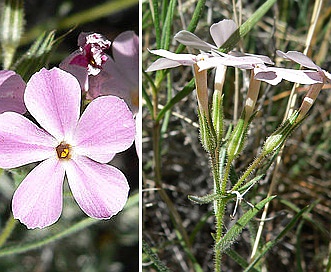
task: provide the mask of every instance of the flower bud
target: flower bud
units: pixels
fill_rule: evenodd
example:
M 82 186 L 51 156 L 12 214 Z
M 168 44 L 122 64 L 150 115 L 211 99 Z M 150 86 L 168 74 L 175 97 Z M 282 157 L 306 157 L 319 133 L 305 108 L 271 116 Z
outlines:
M 3 54 L 3 69 L 9 69 L 12 63 L 13 59 L 16 49 L 19 45 L 23 30 L 23 19 L 24 15 L 23 8 L 23 1 L 19 0 L 6 0 L 3 7 L 0 22 L 0 38 Z
M 289 136 L 295 129 L 295 128 L 299 126 L 303 120 L 303 119 L 299 120 L 298 118 L 299 112 L 295 111 L 286 121 L 282 123 L 278 129 L 267 138 L 264 144 L 261 152 L 262 156 L 267 156 L 277 151 L 284 143 Z

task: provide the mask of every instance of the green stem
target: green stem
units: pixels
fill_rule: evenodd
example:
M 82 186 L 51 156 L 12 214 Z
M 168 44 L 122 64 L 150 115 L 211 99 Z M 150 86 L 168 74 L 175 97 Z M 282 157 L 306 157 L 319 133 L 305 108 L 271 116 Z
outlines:
M 11 215 L 6 223 L 6 225 L 2 232 L 0 236 L 0 248 L 2 247 L 10 236 L 14 229 L 17 222 L 18 221 L 14 219 L 12 215 Z
M 216 224 L 216 233 L 214 249 L 214 257 L 215 265 L 214 272 L 221 272 L 221 265 L 222 253 L 220 249 L 216 246 L 222 237 L 223 221 L 224 214 L 225 212 L 226 200 L 222 198 L 218 198 L 214 201 L 214 205 Z M 220 184 L 221 176 L 220 170 L 222 169 L 222 165 L 220 165 L 220 155 L 219 148 L 215 148 L 217 149 L 212 153 L 211 152 L 212 171 L 214 182 L 214 189 L 217 195 L 221 196 L 225 194 L 225 190 L 223 184 Z
M 261 162 L 264 159 L 265 155 L 264 157 L 261 153 L 259 156 L 254 159 L 253 163 L 249 166 L 241 177 L 233 187 L 231 190 L 231 191 L 235 191 L 238 190 L 238 189 L 245 180 L 251 173 L 253 170 L 257 168 L 257 167 Z

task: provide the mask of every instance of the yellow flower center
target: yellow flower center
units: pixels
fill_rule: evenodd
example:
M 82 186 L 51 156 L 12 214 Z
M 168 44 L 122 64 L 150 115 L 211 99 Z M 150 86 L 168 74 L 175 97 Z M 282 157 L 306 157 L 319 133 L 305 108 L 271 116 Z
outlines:
M 70 153 L 71 149 L 71 146 L 68 144 L 64 142 L 62 142 L 56 147 L 56 151 L 59 159 L 70 159 L 71 155 Z

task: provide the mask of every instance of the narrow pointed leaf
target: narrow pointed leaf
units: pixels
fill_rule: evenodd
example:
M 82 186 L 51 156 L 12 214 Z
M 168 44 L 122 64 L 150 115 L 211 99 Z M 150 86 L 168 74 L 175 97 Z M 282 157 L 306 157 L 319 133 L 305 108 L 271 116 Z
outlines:
M 198 204 L 207 204 L 219 198 L 219 197 L 216 193 L 214 194 L 209 194 L 204 196 L 198 197 L 200 196 L 188 195 L 189 200 L 190 200 Z
M 295 215 L 289 223 L 283 230 L 275 239 L 266 243 L 261 251 L 261 253 L 253 259 L 255 260 L 250 263 L 250 265 L 243 271 L 246 272 L 251 271 L 251 270 L 260 259 L 275 245 L 281 240 L 296 223 L 301 216 L 306 212 L 309 207 L 310 206 L 307 206 L 300 211 L 300 212 Z
M 227 249 L 225 253 L 230 257 L 238 264 L 243 268 L 245 268 L 249 265 L 247 261 L 235 251 L 229 248 L 230 249 Z M 259 271 L 254 268 L 253 269 L 252 267 L 251 272 L 257 272 Z
M 149 258 L 153 263 L 157 269 L 157 271 L 162 272 L 170 272 L 170 271 L 165 265 L 159 258 L 152 250 L 150 246 L 149 246 L 145 240 L 143 240 L 142 243 L 142 247 L 144 252 Z
M 240 39 L 246 35 L 261 19 L 265 14 L 273 5 L 276 1 L 277 0 L 267 0 L 262 6 L 251 15 L 249 19 L 238 28 L 230 37 L 219 49 L 223 52 L 227 52 L 233 49 L 234 46 L 238 43 Z
M 46 65 L 47 59 L 52 48 L 54 44 L 54 40 L 55 32 L 52 31 L 47 34 L 45 33 L 38 38 L 32 45 L 26 53 L 14 64 L 13 69 L 17 71 L 17 73 L 21 75 L 23 79 L 28 80 L 32 74 L 38 71 Z
M 224 251 L 229 248 L 232 244 L 237 238 L 239 236 L 243 229 L 252 218 L 269 202 L 277 196 L 271 196 L 261 201 L 257 204 L 251 209 L 242 216 L 233 226 L 221 239 L 216 245 L 216 248 L 222 250 L 220 251 Z

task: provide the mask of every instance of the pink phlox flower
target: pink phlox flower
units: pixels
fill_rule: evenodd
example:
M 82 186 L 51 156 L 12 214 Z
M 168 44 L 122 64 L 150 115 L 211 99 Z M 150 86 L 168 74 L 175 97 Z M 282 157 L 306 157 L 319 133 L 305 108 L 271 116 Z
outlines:
M 210 34 L 216 46 L 206 42 L 202 40 L 194 34 L 188 31 L 184 30 L 177 33 L 174 38 L 179 42 L 189 47 L 197 49 L 204 51 L 210 51 L 213 49 L 215 50 L 222 46 L 225 41 L 236 31 L 237 27 L 236 23 L 233 20 L 225 19 L 211 25 L 210 30 Z
M 210 44 L 202 40 L 194 34 L 185 30 L 179 32 L 175 35 L 175 39 L 179 42 L 189 47 L 201 50 L 207 52 L 214 52 L 214 55 L 218 54 L 224 57 L 228 57 L 229 62 L 231 63 L 227 66 L 234 66 L 243 69 L 252 69 L 252 66 L 259 63 L 274 64 L 268 56 L 250 54 L 231 51 L 227 55 L 221 53 L 217 51 L 230 37 L 237 29 L 236 23 L 233 20 L 225 19 L 211 25 L 210 29 L 210 33 L 215 45 Z M 210 68 L 217 66 L 217 59 L 210 59 L 204 64 L 207 68 L 208 64 L 206 63 L 210 62 Z M 239 59 L 230 58 L 229 55 L 235 57 L 239 57 Z M 222 63 L 224 59 L 220 59 L 220 65 L 225 65 Z M 242 65 L 238 64 L 241 60 Z M 261 61 L 257 60 L 258 57 Z
M 7 111 L 11 111 L 16 112 L 22 114 L 26 112 L 26 108 L 24 104 L 23 97 L 26 84 L 23 80 L 20 75 L 16 74 L 14 71 L 6 70 L 1 70 L 0 73 L 0 114 Z
M 125 150 L 132 145 L 135 135 L 135 122 L 131 112 L 123 100 L 115 96 L 105 96 L 97 98 L 90 103 L 80 117 L 81 90 L 77 79 L 70 74 L 57 68 L 49 70 L 43 69 L 32 76 L 27 85 L 23 100 L 28 110 L 38 123 L 40 127 L 23 116 L 13 112 L 6 112 L 0 115 L 0 167 L 5 169 L 18 167 L 33 162 L 41 162 L 25 178 L 14 193 L 12 204 L 13 215 L 29 228 L 42 228 L 50 225 L 57 221 L 60 216 L 62 209 L 63 179 L 66 175 L 73 196 L 82 210 L 91 217 L 101 219 L 107 219 L 118 213 L 124 206 L 127 200 L 129 188 L 127 181 L 123 173 L 114 167 L 107 164 L 117 153 Z
M 294 51 L 290 51 L 285 53 L 277 49 L 276 53 L 283 58 L 291 60 L 299 64 L 308 69 L 300 70 L 275 67 L 267 67 L 262 65 L 255 68 L 254 71 L 256 79 L 261 80 L 273 85 L 277 85 L 279 83 L 284 79 L 291 82 L 303 84 L 311 84 L 322 83 L 326 80 L 327 81 L 331 81 L 331 75 L 327 72 L 323 70 L 318 66 L 309 58 L 301 52 Z
M 236 23 L 232 20 L 226 20 L 226 19 L 214 24 L 210 28 L 210 33 L 214 41 L 217 46 L 213 45 L 202 40 L 194 34 L 188 31 L 184 30 L 177 33 L 174 38 L 179 42 L 189 47 L 208 52 L 213 49 L 215 50 L 226 41 L 237 28 Z M 161 49 L 156 50 L 148 50 L 153 54 L 161 56 L 163 58 L 158 59 L 153 63 L 149 66 L 146 72 L 150 72 L 163 69 L 174 68 L 182 65 L 186 66 L 190 66 L 199 61 L 204 59 L 209 58 L 210 54 L 202 52 L 198 55 L 190 54 L 177 54 Z
M 324 70 L 313 62 L 310 58 L 303 54 L 303 53 L 295 51 L 289 51 L 286 53 L 283 52 L 279 50 L 277 50 L 276 53 L 283 58 L 291 60 L 307 68 L 314 69 L 319 72 L 321 76 L 324 76 L 326 81 L 330 82 L 331 80 L 331 74 Z
M 88 76 L 95 76 L 99 74 L 102 69 L 102 65 L 110 58 L 105 52 L 111 46 L 111 42 L 104 37 L 100 34 L 96 33 L 89 33 L 81 32 L 78 38 L 78 43 L 79 49 L 75 51 L 71 54 L 64 60 L 60 63 L 60 68 L 74 75 L 79 81 L 81 85 L 83 91 L 87 91 L 89 87 L 88 82 Z
M 274 64 L 267 56 L 263 56 L 246 54 L 241 54 L 234 52 L 230 52 L 228 55 L 217 51 L 218 48 L 236 31 L 237 27 L 236 23 L 232 20 L 226 19 L 214 24 L 210 28 L 210 33 L 212 38 L 216 45 L 213 45 L 202 40 L 194 34 L 184 30 L 179 32 L 175 35 L 175 39 L 179 42 L 189 47 L 201 50 L 200 55 L 186 54 L 177 54 L 164 50 L 150 50 L 150 52 L 163 57 L 157 60 L 148 67 L 147 72 L 169 68 L 173 68 L 182 65 L 192 65 L 195 63 L 199 66 L 200 71 L 216 67 L 220 65 L 232 66 L 244 69 L 253 69 L 257 65 L 266 63 L 267 64 Z
M 89 77 L 89 89 L 87 95 L 87 99 L 93 99 L 101 95 L 115 95 L 124 99 L 134 113 L 138 112 L 139 104 L 139 37 L 132 31 L 125 31 L 116 37 L 113 42 L 111 47 L 112 53 L 112 58 L 110 58 L 104 63 L 102 71 L 95 77 Z

